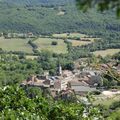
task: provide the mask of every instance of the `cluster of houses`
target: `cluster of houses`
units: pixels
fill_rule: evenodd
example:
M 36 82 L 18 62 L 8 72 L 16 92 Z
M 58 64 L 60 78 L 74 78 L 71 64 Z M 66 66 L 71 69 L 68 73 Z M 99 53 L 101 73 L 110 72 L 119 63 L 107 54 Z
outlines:
M 66 70 L 62 70 L 62 68 L 63 67 L 59 66 L 58 71 L 58 75 L 54 76 L 49 76 L 49 73 L 45 74 L 42 76 L 30 76 L 27 80 L 23 81 L 21 85 L 27 86 L 25 85 L 39 87 L 43 89 L 47 89 L 46 88 L 50 90 L 53 97 L 54 97 L 60 93 L 62 95 L 68 95 L 69 93 L 73 93 L 73 92 L 77 95 L 86 95 L 86 93 L 91 92 L 97 91 L 98 89 L 96 88 L 103 88 L 103 80 L 101 76 L 110 69 L 116 70 L 115 71 L 115 73 L 119 75 L 120 75 L 120 64 L 116 65 L 116 61 L 114 64 L 113 60 L 111 63 L 105 64 L 101 64 L 99 65 L 99 69 L 95 69 L 87 64 L 86 64 L 85 60 L 80 60 L 84 62 L 81 62 L 78 66 L 78 63 L 76 66 L 80 68 L 74 68 L 76 69 L 73 71 Z M 83 67 L 81 70 L 80 67 L 80 66 L 84 66 Z
M 34 38 L 36 36 L 31 32 L 27 33 L 4 33 L 6 34 L 2 33 L 2 37 L 3 35 L 6 39 L 13 38 Z
M 105 72 L 106 71 L 111 70 L 115 71 L 116 75 L 120 76 L 120 64 L 118 64 L 115 62 L 111 62 L 107 64 L 101 64 L 100 69 L 101 67 L 101 71 Z
M 67 70 L 62 70 L 61 66 L 59 66 L 59 70 L 58 73 L 60 73 L 56 76 L 49 76 L 49 74 L 41 76 L 35 76 L 33 75 L 28 77 L 28 79 L 22 82 L 21 85 L 24 86 L 29 86 L 38 87 L 42 89 L 49 89 L 51 91 L 51 95 L 54 97 L 56 97 L 59 93 L 64 96 L 70 94 L 74 92 L 75 94 L 80 95 L 84 95 L 89 92 L 95 91 L 97 90 L 96 87 L 99 83 L 100 85 L 101 79 L 99 71 L 88 70 L 82 71 L 77 71 L 75 72 Z

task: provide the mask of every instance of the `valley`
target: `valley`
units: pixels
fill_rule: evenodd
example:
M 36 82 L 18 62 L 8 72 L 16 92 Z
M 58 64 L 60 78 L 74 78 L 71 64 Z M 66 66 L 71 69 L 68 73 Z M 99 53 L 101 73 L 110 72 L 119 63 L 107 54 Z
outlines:
M 26 34 L 19 33 L 18 36 L 21 35 L 23 36 L 17 37 L 12 36 L 11 37 L 12 33 L 9 33 L 7 38 L 3 36 L 0 37 L 0 48 L 4 51 L 9 52 L 13 52 L 17 54 L 20 52 L 24 52 L 24 53 L 33 55 L 35 54 L 34 50 L 34 46 L 31 46 L 31 44 L 29 44 L 29 41 L 33 41 L 31 42 L 36 46 L 35 50 L 39 51 L 37 52 L 44 51 L 51 51 L 49 52 L 60 54 L 60 53 L 64 54 L 68 53 L 68 47 L 70 46 L 66 45 L 69 43 L 71 47 L 75 48 L 79 47 L 81 48 L 85 46 L 88 46 L 92 44 L 96 43 L 97 39 L 98 40 L 102 41 L 101 38 L 94 38 L 94 37 L 79 33 L 71 33 L 53 34 L 52 36 L 50 35 L 40 35 L 40 37 L 36 35 L 36 37 L 34 34 L 34 38 L 24 37 Z M 120 52 L 120 49 L 116 48 L 117 49 L 110 49 L 100 50 L 96 50 L 93 52 L 90 53 L 96 56 L 100 56 L 104 57 L 108 55 L 112 56 L 113 55 L 119 52 Z M 56 45 L 52 45 L 52 42 L 56 42 L 57 43 Z M 13 33 L 14 34 L 17 35 L 17 34 L 18 33 Z M 30 58 L 29 56 L 28 58 Z M 24 38 L 21 38 L 22 37 Z
M 91 5 L 91 0 L 86 4 L 85 5 L 87 11 L 81 10 L 77 0 L 0 0 L 0 120 L 4 119 L 7 120 L 119 120 L 120 116 L 120 19 L 117 19 L 116 10 L 119 15 L 119 9 L 115 8 L 110 10 L 106 9 L 107 1 L 105 4 L 101 3 L 103 11 L 98 11 L 97 5 L 94 6 L 94 0 Z M 117 2 L 113 0 L 110 5 Z M 100 0 L 95 3 L 101 2 Z

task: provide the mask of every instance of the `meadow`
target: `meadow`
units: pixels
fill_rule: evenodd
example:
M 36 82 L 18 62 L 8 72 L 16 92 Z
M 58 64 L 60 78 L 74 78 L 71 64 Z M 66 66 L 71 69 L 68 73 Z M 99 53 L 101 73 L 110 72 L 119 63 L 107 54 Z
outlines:
M 55 34 L 51 35 L 54 37 L 61 38 L 65 39 L 63 38 L 75 38 L 76 37 L 80 38 L 89 37 L 87 35 L 79 33 L 63 33 L 61 34 Z
M 98 104 L 103 105 L 107 108 L 109 108 L 109 107 L 112 103 L 120 100 L 120 95 L 115 95 L 111 97 L 109 97 L 98 95 L 100 96 L 94 96 L 93 98 L 97 100 L 93 100 L 93 104 L 96 105 L 100 105 Z M 102 102 L 103 101 L 105 102 Z
M 84 41 L 74 40 L 70 40 L 68 41 L 72 43 L 72 46 L 78 46 L 87 45 L 93 42 L 91 41 Z
M 60 54 L 58 53 L 67 53 L 67 45 L 63 42 L 65 41 L 61 39 L 57 39 L 45 38 L 39 38 L 35 41 L 34 42 L 37 46 L 39 51 L 43 50 L 47 50 L 52 52 Z M 54 41 L 58 43 L 57 45 L 52 45 L 50 44 Z
M 14 38 L 10 39 L 6 39 L 2 37 L 0 37 L 0 48 L 1 48 L 5 51 L 21 51 L 27 53 L 33 53 L 32 48 L 28 43 L 29 40 L 27 39 Z
M 26 59 L 30 59 L 33 60 L 38 58 L 38 56 L 28 55 L 26 55 Z
M 95 39 L 99 39 L 97 38 L 93 38 L 84 34 L 78 33 L 64 33 L 60 34 L 53 34 L 52 37 L 64 39 L 68 39 L 68 41 L 72 43 L 72 46 L 78 46 L 87 45 L 93 42 L 94 42 Z M 79 38 L 83 40 L 74 40 L 74 38 Z M 88 40 L 89 40 L 89 41 L 88 42 Z
M 105 50 L 102 50 L 93 52 L 94 55 L 97 56 L 102 55 L 100 56 L 104 57 L 108 55 L 112 55 L 111 56 L 119 52 L 120 52 L 120 49 L 109 49 Z

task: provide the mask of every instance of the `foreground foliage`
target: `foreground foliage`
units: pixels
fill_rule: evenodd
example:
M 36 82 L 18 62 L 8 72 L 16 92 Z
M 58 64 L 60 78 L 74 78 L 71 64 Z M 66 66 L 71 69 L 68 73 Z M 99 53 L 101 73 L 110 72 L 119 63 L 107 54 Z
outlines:
M 81 9 L 85 11 L 89 8 L 93 7 L 93 6 L 97 5 L 98 9 L 98 10 L 103 11 L 111 9 L 115 9 L 116 10 L 116 14 L 119 18 L 120 16 L 120 1 L 118 0 L 76 0 L 78 5 L 79 5 Z
M 52 100 L 52 98 L 46 99 L 48 98 L 43 97 L 39 89 L 31 88 L 32 89 L 27 89 L 27 88 L 24 90 L 18 86 L 7 86 L 3 88 L 0 88 L 0 119 L 11 120 L 17 120 L 15 119 L 22 120 L 28 119 L 31 120 L 83 120 L 83 111 L 86 109 L 84 105 L 76 103 L 72 103 L 56 101 Z M 88 117 L 86 117 L 86 120 L 92 120 L 96 117 L 100 118 L 100 114 L 96 108 L 89 108 L 88 111 Z M 24 91 L 27 90 L 27 92 Z

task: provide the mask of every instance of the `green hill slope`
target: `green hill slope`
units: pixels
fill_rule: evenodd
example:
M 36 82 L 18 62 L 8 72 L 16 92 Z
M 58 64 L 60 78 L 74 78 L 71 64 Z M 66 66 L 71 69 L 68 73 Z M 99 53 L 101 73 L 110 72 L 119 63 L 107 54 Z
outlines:
M 71 0 L 67 0 L 67 3 L 62 0 L 58 3 L 60 3 L 58 6 L 57 2 L 58 1 L 52 0 L 53 1 L 48 0 L 49 5 L 47 4 L 46 6 L 46 1 L 44 5 L 44 0 L 34 0 L 34 4 L 27 5 L 25 4 L 27 0 L 20 1 L 16 0 L 9 0 L 9 2 L 7 1 L 3 2 L 0 2 L 0 30 L 1 32 L 5 31 L 10 32 L 31 32 L 41 34 L 64 33 L 62 32 L 79 32 L 107 39 L 111 44 L 112 42 L 111 47 L 114 46 L 114 42 L 116 45 L 116 42 L 119 48 L 120 44 L 119 42 L 120 34 L 120 20 L 117 20 L 114 11 L 111 11 L 102 13 L 98 12 L 94 9 L 90 10 L 86 13 L 82 13 L 81 11 L 77 10 L 75 3 Z M 37 6 L 38 1 L 40 2 L 38 3 L 42 3 L 42 5 L 38 4 Z M 8 3 L 10 2 L 12 3 L 10 4 Z M 53 5 L 50 4 L 53 3 Z
M 15 31 L 24 32 L 29 31 L 42 33 L 65 32 L 69 31 L 70 32 L 77 31 L 90 33 L 97 32 L 99 31 L 99 35 L 102 32 L 107 32 L 112 31 L 116 32 L 120 31 L 120 21 L 116 19 L 113 13 L 111 12 L 102 14 L 95 11 L 96 10 L 91 10 L 87 13 L 85 13 L 85 14 L 79 11 L 77 11 L 76 6 L 73 4 L 68 4 L 64 6 L 60 7 L 61 6 L 45 7 L 37 6 L 39 7 L 33 6 L 24 6 L 26 7 L 18 6 L 8 6 L 4 4 L 4 6 L 0 7 L 0 30 L 11 30 Z M 62 15 L 58 14 L 62 11 L 64 12 L 64 15 Z
M 63 5 L 67 3 L 73 2 L 76 0 L 1 0 L 1 2 L 9 4 L 18 5 L 24 5 L 22 6 L 27 5 Z

